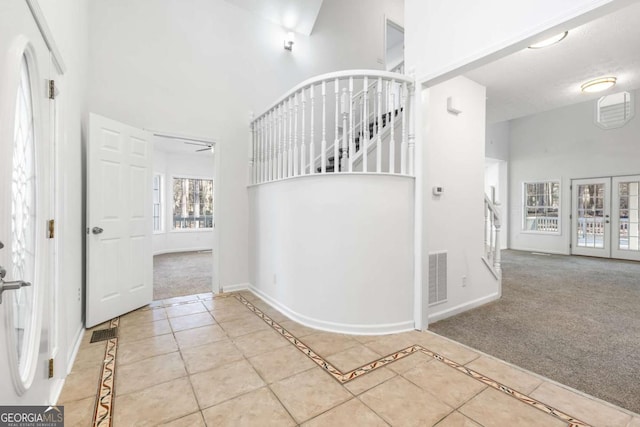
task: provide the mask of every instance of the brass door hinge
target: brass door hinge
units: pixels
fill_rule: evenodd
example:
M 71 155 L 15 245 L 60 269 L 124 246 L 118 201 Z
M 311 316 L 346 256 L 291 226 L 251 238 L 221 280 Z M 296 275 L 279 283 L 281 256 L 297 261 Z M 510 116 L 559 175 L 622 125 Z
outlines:
M 54 100 L 56 95 L 56 91 L 55 82 L 54 80 L 49 80 L 49 96 L 48 94 L 49 99 Z
M 50 379 L 54 377 L 54 359 L 52 358 L 49 359 L 48 368 L 48 378 Z
M 49 239 L 53 239 L 55 234 L 55 221 L 56 220 L 52 219 L 48 221 L 48 237 Z

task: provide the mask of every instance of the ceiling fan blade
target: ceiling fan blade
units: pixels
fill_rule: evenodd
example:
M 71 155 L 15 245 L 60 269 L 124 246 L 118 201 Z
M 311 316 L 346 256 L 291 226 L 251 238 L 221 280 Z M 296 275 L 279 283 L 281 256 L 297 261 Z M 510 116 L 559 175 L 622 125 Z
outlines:
M 182 141 L 186 144 L 192 145 L 203 146 L 210 147 L 211 145 L 212 144 L 200 143 L 194 142 Z

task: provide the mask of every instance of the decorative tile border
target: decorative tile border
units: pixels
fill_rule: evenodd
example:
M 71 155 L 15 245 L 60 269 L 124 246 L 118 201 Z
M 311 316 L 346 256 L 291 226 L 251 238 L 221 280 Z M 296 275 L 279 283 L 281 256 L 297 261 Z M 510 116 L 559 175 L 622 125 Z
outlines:
M 415 353 L 420 352 L 447 365 L 452 368 L 494 389 L 506 394 L 551 416 L 567 423 L 569 427 L 590 427 L 590 425 L 563 412 L 494 380 L 428 349 L 420 345 L 413 345 L 344 373 L 323 358 L 279 324 L 272 319 L 239 293 L 235 293 L 235 298 L 295 346 L 303 353 L 340 383 L 344 384 L 375 370 Z
M 117 352 L 118 337 L 107 340 L 105 354 L 102 366 L 102 371 L 100 377 L 97 399 L 95 404 L 92 425 L 94 427 L 110 427 L 112 423 L 114 401 L 115 381 L 115 364 Z M 110 328 L 115 328 L 119 326 L 120 318 L 118 317 L 110 320 Z

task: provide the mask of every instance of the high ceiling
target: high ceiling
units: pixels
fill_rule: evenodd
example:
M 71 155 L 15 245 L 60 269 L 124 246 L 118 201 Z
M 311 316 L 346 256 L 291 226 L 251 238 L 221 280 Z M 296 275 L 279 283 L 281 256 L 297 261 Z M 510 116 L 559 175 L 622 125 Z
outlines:
M 597 98 L 605 94 L 640 88 L 640 2 L 574 29 L 568 28 L 569 34 L 561 43 L 542 49 L 526 49 L 464 74 L 469 78 L 487 87 L 487 122 L 494 123 L 525 116 Z M 618 78 L 618 85 L 608 91 L 594 94 L 583 93 L 580 89 L 581 83 L 599 77 L 612 75 Z
M 207 148 L 208 143 L 203 141 L 203 142 L 185 139 L 170 137 L 166 137 L 155 135 L 154 138 L 154 149 L 159 151 L 176 154 L 187 155 L 210 156 L 212 155 L 211 150 L 203 150 Z M 202 150 L 204 151 L 195 151 L 197 150 Z
M 308 36 L 312 33 L 314 25 L 322 5 L 323 0 L 225 0 L 230 3 L 256 14 L 286 29 Z

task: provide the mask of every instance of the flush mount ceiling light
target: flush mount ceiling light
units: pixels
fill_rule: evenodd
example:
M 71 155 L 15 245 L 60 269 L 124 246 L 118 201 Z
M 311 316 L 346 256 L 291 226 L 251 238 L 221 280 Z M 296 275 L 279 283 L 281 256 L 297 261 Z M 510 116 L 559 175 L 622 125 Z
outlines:
M 604 77 L 591 80 L 586 82 L 581 85 L 581 91 L 589 93 L 598 92 L 606 90 L 614 86 L 617 80 L 616 77 Z
M 561 41 L 568 35 L 568 31 L 565 31 L 565 32 L 533 44 L 528 47 L 531 49 L 538 49 L 550 46 L 560 42 Z
M 292 47 L 295 41 L 295 36 L 293 32 L 288 32 L 284 41 L 284 49 L 290 51 L 292 51 Z

